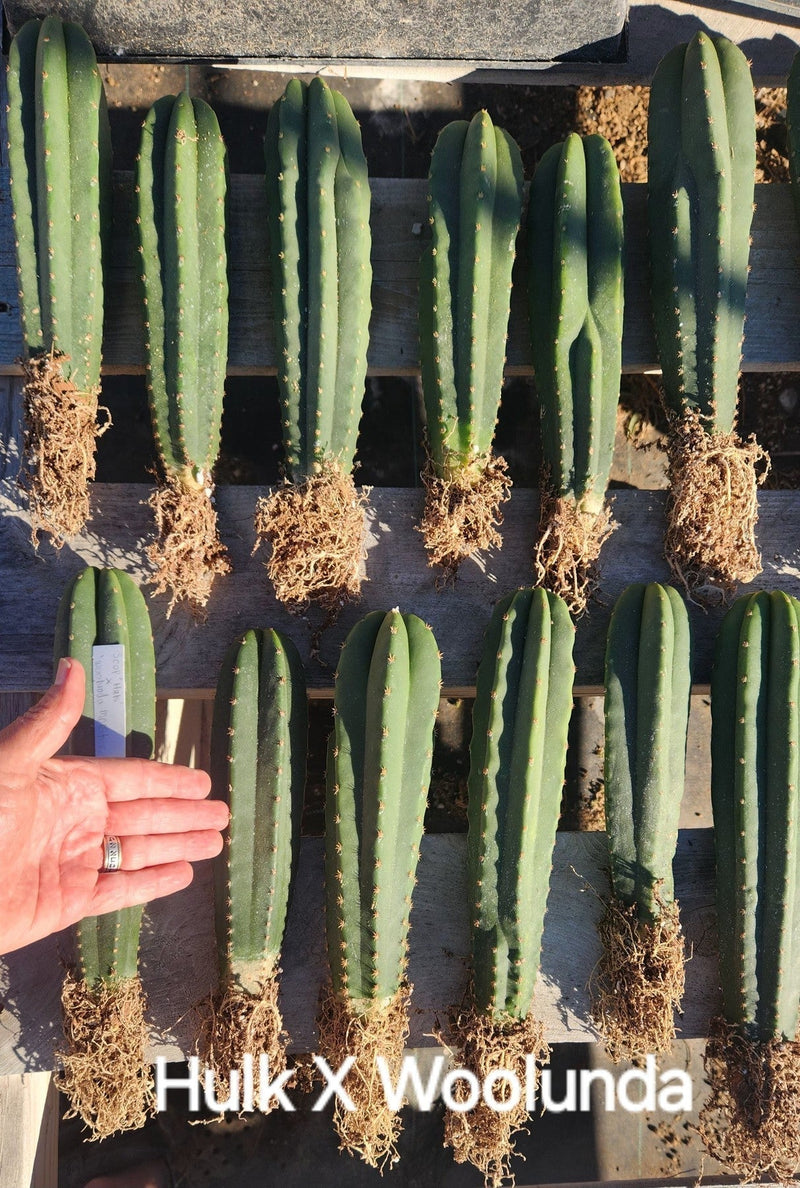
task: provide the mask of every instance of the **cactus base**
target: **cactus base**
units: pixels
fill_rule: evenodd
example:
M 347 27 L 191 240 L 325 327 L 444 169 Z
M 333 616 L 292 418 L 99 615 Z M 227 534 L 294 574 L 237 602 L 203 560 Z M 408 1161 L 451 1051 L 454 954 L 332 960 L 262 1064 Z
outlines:
M 675 1037 L 674 1011 L 679 1009 L 684 990 L 684 945 L 677 903 L 664 905 L 658 918 L 652 922 L 637 919 L 637 908 L 611 899 L 598 927 L 603 953 L 592 983 L 592 1018 L 603 1038 L 607 1054 L 614 1063 L 669 1051 Z
M 304 613 L 312 603 L 334 618 L 346 603 L 359 597 L 361 584 L 361 563 L 364 557 L 364 511 L 368 492 L 357 490 L 350 474 L 344 472 L 337 462 L 323 463 L 321 471 L 302 481 L 281 486 L 257 504 L 255 519 L 257 546 L 264 541 L 272 545 L 267 570 L 277 598 L 293 612 Z
M 587 507 L 571 498 L 556 496 L 549 492 L 543 481 L 540 492 L 539 536 L 534 555 L 535 583 L 562 597 L 573 616 L 582 615 L 598 583 L 596 563 L 603 545 L 615 528 L 609 509 L 602 503 L 599 508 Z
M 706 1078 L 710 1086 L 709 1097 L 700 1114 L 698 1129 L 709 1154 L 745 1182 L 760 1183 L 767 1174 L 781 1183 L 796 1183 L 800 1157 L 800 1038 L 790 1041 L 776 1040 L 753 1042 L 743 1037 L 739 1030 L 720 1016 L 712 1025 L 704 1058 Z
M 667 446 L 669 491 L 665 551 L 672 571 L 689 595 L 701 601 L 721 601 L 731 595 L 740 583 L 750 583 L 761 571 L 761 558 L 755 542 L 755 528 L 758 515 L 757 488 L 769 471 L 769 457 L 753 438 L 744 441 L 735 433 L 708 433 L 701 414 L 689 409 L 681 419 L 672 423 Z
M 421 475 L 426 492 L 424 512 L 419 528 L 424 537 L 429 565 L 443 569 L 445 580 L 454 577 L 462 561 L 475 554 L 502 543 L 497 527 L 502 524 L 501 504 L 509 498 L 511 483 L 505 459 L 488 454 L 467 464 L 436 466 L 430 458 Z
M 232 981 L 220 989 L 210 1000 L 199 1044 L 205 1066 L 214 1070 L 219 1083 L 217 1087 L 223 1096 L 232 1070 L 241 1070 L 244 1065 L 243 1057 L 248 1054 L 254 1059 L 254 1093 L 257 1101 L 259 1092 L 258 1058 L 262 1053 L 267 1055 L 270 1081 L 286 1069 L 286 1047 L 288 1040 L 279 1005 L 279 969 L 262 978 L 258 991 L 253 992 Z M 274 1098 L 266 1106 L 266 1112 L 276 1103 Z
M 358 1013 L 355 1001 L 338 997 L 330 987 L 323 995 L 318 1016 L 319 1051 L 333 1068 L 338 1068 L 349 1055 L 355 1058 L 353 1068 L 343 1084 L 356 1109 L 345 1110 L 337 1098 L 334 1110 L 334 1123 L 340 1142 L 340 1149 L 360 1158 L 370 1166 L 382 1171 L 396 1163 L 399 1157 L 396 1144 L 402 1129 L 401 1115 L 388 1106 L 376 1059 L 381 1056 L 386 1062 L 392 1082 L 396 1081 L 401 1068 L 405 1043 L 409 1032 L 408 1010 L 411 988 L 406 984 L 390 999 L 364 1003 L 364 1013 Z
M 24 440 L 23 463 L 19 477 L 20 486 L 29 493 L 32 539 L 35 547 L 40 530 L 49 533 L 57 547 L 82 530 L 89 516 L 89 485 L 95 476 L 95 441 L 110 425 L 110 415 L 102 425 L 97 424 L 98 410 L 97 392 L 81 393 L 62 373 L 59 355 L 46 353 L 22 361 L 24 377 Z
M 531 1080 L 527 1057 L 533 1056 L 538 1066 L 549 1062 L 549 1048 L 545 1041 L 542 1024 L 529 1013 L 526 1018 L 499 1022 L 477 1009 L 474 1004 L 459 1012 L 451 1021 L 446 1045 L 458 1051 L 458 1067 L 470 1070 L 482 1085 L 489 1072 L 500 1068 L 514 1072 L 522 1086 Z M 503 1111 L 492 1110 L 482 1098 L 472 1110 L 461 1112 L 447 1110 L 445 1116 L 445 1145 L 450 1146 L 456 1162 L 473 1164 L 483 1175 L 486 1185 L 495 1188 L 513 1180 L 510 1163 L 514 1152 L 514 1137 L 528 1122 L 524 1091 L 517 1105 Z M 468 1099 L 466 1082 L 456 1082 L 453 1095 L 458 1099 L 459 1091 L 463 1091 L 462 1101 Z M 509 1085 L 497 1082 L 494 1091 L 498 1102 Z
M 210 595 L 215 576 L 229 573 L 231 568 L 227 551 L 219 540 L 217 532 L 217 515 L 211 498 L 211 488 L 181 475 L 169 475 L 164 483 L 153 492 L 148 501 L 156 519 L 156 541 L 147 548 L 147 557 L 157 570 L 152 580 L 156 593 L 170 592 L 167 618 L 179 602 L 186 601 L 195 617 L 202 618 Z
M 71 1103 L 66 1118 L 79 1116 L 90 1130 L 92 1139 L 100 1140 L 118 1132 L 142 1128 L 149 1115 L 156 1111 L 151 1067 L 146 1056 L 148 1029 L 145 1022 L 146 998 L 138 977 L 114 982 L 98 982 L 93 988 L 69 970 L 62 986 L 62 1011 L 66 1048 L 56 1055 L 63 1067 L 56 1075 L 56 1085 Z

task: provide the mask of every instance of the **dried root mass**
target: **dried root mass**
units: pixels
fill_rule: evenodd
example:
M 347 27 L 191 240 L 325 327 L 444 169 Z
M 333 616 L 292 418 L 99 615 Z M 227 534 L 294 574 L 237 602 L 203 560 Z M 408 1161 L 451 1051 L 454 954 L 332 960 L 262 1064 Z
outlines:
M 753 438 L 744 441 L 736 434 L 708 433 L 699 414 L 689 410 L 680 421 L 673 422 L 667 444 L 669 490 L 665 552 L 673 573 L 689 594 L 702 601 L 725 601 L 740 583 L 750 583 L 761 571 L 761 558 L 754 539 L 758 513 L 757 488 L 769 471 L 769 456 Z
M 497 530 L 503 519 L 500 507 L 510 496 L 511 483 L 504 458 L 490 457 L 475 460 L 467 466 L 450 470 L 443 477 L 437 474 L 430 459 L 422 474 L 426 495 L 423 516 L 419 529 L 423 535 L 430 565 L 441 567 L 445 580 L 452 580 L 462 562 L 477 553 L 501 545 L 501 536 Z
M 216 1075 L 218 1093 L 225 1093 L 230 1081 L 230 1072 L 244 1068 L 244 1055 L 253 1057 L 255 1101 L 259 1101 L 259 1056 L 267 1055 L 270 1081 L 279 1076 L 286 1069 L 286 1045 L 288 1040 L 279 1006 L 279 984 L 277 971 L 263 980 L 259 992 L 253 993 L 229 981 L 210 1001 L 208 1014 L 204 1021 L 199 1044 L 203 1061 Z M 266 1113 L 276 1103 L 273 1099 L 264 1103 Z
M 596 563 L 603 545 L 615 528 L 608 508 L 604 506 L 598 513 L 582 510 L 574 500 L 552 495 L 542 482 L 540 497 L 539 536 L 534 556 L 535 582 L 563 598 L 573 616 L 582 615 L 598 583 Z
M 472 1072 L 482 1086 L 488 1074 L 497 1068 L 513 1072 L 523 1088 L 530 1077 L 531 1057 L 539 1065 L 549 1062 L 549 1049 L 545 1041 L 541 1022 L 530 1015 L 524 1019 L 497 1023 L 471 1005 L 451 1021 L 448 1043 L 457 1053 L 458 1066 Z M 483 1174 L 487 1188 L 499 1188 L 505 1182 L 514 1183 L 511 1167 L 515 1135 L 524 1128 L 528 1118 L 524 1089 L 517 1104 L 504 1110 L 492 1109 L 482 1098 L 473 1109 L 463 1112 L 448 1110 L 445 1116 L 445 1144 L 452 1147 L 455 1162 L 472 1164 Z M 495 1099 L 508 1101 L 511 1090 L 508 1081 L 498 1081 L 494 1087 Z M 457 1081 L 453 1089 L 455 1100 L 469 1100 L 467 1082 Z
M 35 546 L 40 530 L 49 533 L 57 547 L 82 530 L 89 516 L 89 485 L 96 476 L 95 441 L 111 424 L 105 409 L 107 420 L 99 427 L 97 393 L 82 393 L 62 374 L 61 361 L 64 357 L 56 354 L 42 354 L 24 361 L 24 448 L 18 483 L 29 495 L 32 537 Z
M 68 971 L 62 989 L 62 1007 L 65 1047 L 57 1056 L 63 1067 L 56 1075 L 56 1085 L 70 1101 L 67 1117 L 79 1116 L 91 1131 L 90 1139 L 103 1139 L 117 1132 L 141 1128 L 156 1106 L 150 1066 L 146 1059 L 147 1031 L 145 1020 L 146 1001 L 139 979 L 133 979 L 91 987 Z
M 607 904 L 605 913 L 598 927 L 603 953 L 592 980 L 592 1013 L 594 1022 L 603 1037 L 607 1053 L 612 1061 L 643 1059 L 646 1055 L 668 1052 L 675 1037 L 674 1012 L 680 1009 L 685 982 L 683 937 L 677 903 L 663 905 L 659 919 L 652 923 L 638 921 L 635 907 L 612 900 Z
M 699 1130 L 709 1154 L 745 1182 L 760 1182 L 766 1175 L 784 1183 L 797 1183 L 800 1166 L 800 1039 L 788 1041 L 751 1042 L 725 1020 L 717 1018 L 712 1025 L 704 1059 L 707 1080 L 710 1086 L 709 1098 L 700 1113 Z
M 186 601 L 195 617 L 202 618 L 216 576 L 229 573 L 231 568 L 227 552 L 219 540 L 217 532 L 217 517 L 209 489 L 185 483 L 179 476 L 172 475 L 152 493 L 148 502 L 155 515 L 157 539 L 147 550 L 148 559 L 156 568 L 152 580 L 156 593 L 170 592 L 170 600 L 167 612 L 168 618 L 177 603 Z

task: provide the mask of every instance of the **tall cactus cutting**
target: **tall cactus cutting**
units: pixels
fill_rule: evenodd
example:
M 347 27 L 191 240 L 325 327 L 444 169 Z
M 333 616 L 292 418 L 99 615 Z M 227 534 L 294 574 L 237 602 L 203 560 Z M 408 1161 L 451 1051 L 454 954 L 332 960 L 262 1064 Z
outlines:
M 136 215 L 145 313 L 146 377 L 156 443 L 163 471 L 162 482 L 150 499 L 156 518 L 158 540 L 147 552 L 156 567 L 156 590 L 171 592 L 170 611 L 179 600 L 186 600 L 193 611 L 201 613 L 209 598 L 215 575 L 229 572 L 228 555 L 218 540 L 212 476 L 219 450 L 227 356 L 228 300 L 225 233 L 226 153 L 215 114 L 207 104 L 184 93 L 159 99 L 145 118 L 136 168 Z
M 504 460 L 493 456 L 491 448 L 501 396 L 510 305 L 511 276 L 522 205 L 523 182 L 521 155 L 515 141 L 502 128 L 495 128 L 488 113 L 482 110 L 469 121 L 454 121 L 440 133 L 431 160 L 428 197 L 431 238 L 421 263 L 419 320 L 422 379 L 427 426 L 428 463 L 423 474 L 427 499 L 421 528 L 430 562 L 453 574 L 463 559 L 482 549 L 499 544 L 500 505 L 508 496 L 510 484 Z
M 306 767 L 308 725 L 305 676 L 293 641 L 273 630 L 249 630 L 233 644 L 222 663 L 215 702 L 211 757 L 214 795 L 228 801 L 231 817 L 226 847 L 215 863 L 216 931 L 219 955 L 220 987 L 211 1004 L 210 1023 L 205 1040 L 207 1062 L 227 1081 L 233 1069 L 241 1070 L 247 1053 L 255 1059 L 258 1084 L 258 1057 L 268 1055 L 270 1080 L 285 1069 L 285 1036 L 278 1002 L 279 964 L 293 875 L 298 853 Z
M 701 1130 L 713 1155 L 746 1180 L 759 1181 L 768 1174 L 791 1181 L 800 1162 L 800 1036 L 800 936 L 797 925 L 800 892 L 800 602 L 779 590 L 741 597 L 725 615 L 718 638 L 711 687 L 712 723 L 712 797 L 717 873 L 717 905 L 723 1016 L 710 1037 L 705 1061 L 712 1095 L 701 1119 Z
M 343 1146 L 375 1167 L 393 1159 L 401 1120 L 385 1103 L 375 1057 L 384 1056 L 394 1078 L 399 1068 L 407 1026 L 407 941 L 432 758 L 433 730 L 439 699 L 441 670 L 439 652 L 432 631 L 416 616 L 395 611 L 369 613 L 349 634 L 341 654 L 335 683 L 334 726 L 328 749 L 325 868 L 327 946 L 333 984 L 320 1019 L 320 1049 L 334 1068 L 351 1054 L 359 1074 L 345 1085 L 356 1107 L 353 1113 L 336 1106 L 335 1121 Z
M 81 27 L 53 16 L 25 23 L 14 39 L 9 50 L 7 123 L 12 204 L 23 339 L 25 441 L 19 481 L 29 492 L 34 541 L 40 528 L 51 534 L 58 545 L 82 528 L 89 514 L 89 484 L 94 477 L 103 325 L 103 245 L 110 229 L 111 148 L 105 95 L 92 46 Z
M 666 549 L 674 574 L 688 589 L 702 592 L 709 587 L 728 594 L 740 581 L 751 581 L 761 570 L 754 532 L 757 517 L 756 474 L 767 458 L 753 440 L 743 443 L 735 433 L 739 366 L 742 349 L 755 167 L 755 114 L 753 84 L 745 54 L 727 39 L 698 32 L 690 43 L 671 49 L 655 72 L 650 95 L 648 208 L 654 322 L 667 404 L 675 415 L 668 445 L 670 487 Z
M 612 461 L 620 378 L 623 310 L 623 211 L 618 170 L 610 143 L 598 134 L 582 138 L 572 133 L 563 143 L 552 146 L 539 163 L 531 187 L 528 219 L 531 344 L 541 416 L 542 462 L 539 538 L 535 555 L 536 581 L 564 597 L 574 614 L 582 612 L 594 581 L 594 565 L 610 529 L 610 517 L 604 502 Z
M 561 801 L 572 701 L 574 628 L 565 602 L 549 591 L 525 588 L 498 602 L 489 625 L 478 672 L 470 751 L 468 869 L 472 908 L 472 1002 L 456 1016 L 450 1041 L 460 1050 L 460 1062 L 482 1080 L 496 1067 L 507 1069 L 524 1079 L 528 1054 L 548 1058 L 541 1027 L 532 1014 L 532 999 L 538 971 L 551 864 Z M 470 1161 L 482 1171 L 488 1184 L 500 1184 L 508 1174 L 514 1134 L 527 1118 L 524 1100 L 500 1113 L 482 1101 L 469 1112 L 447 1114 L 445 1137 L 459 1162 Z
M 154 1104 L 149 1067 L 145 1057 L 147 1031 L 144 1020 L 145 1000 L 138 974 L 138 954 L 142 907 L 134 907 L 83 920 L 76 928 L 79 971 L 67 974 L 61 994 L 66 1044 L 60 1083 L 72 1106 L 99 1139 L 115 1131 L 141 1127 Z M 123 654 L 110 657 L 108 671 L 98 669 L 98 689 L 107 684 L 113 694 L 117 684 L 125 703 L 124 738 L 118 735 L 103 753 L 152 758 L 155 730 L 155 655 L 149 617 L 144 597 L 132 578 L 119 570 L 86 568 L 64 591 L 57 615 L 54 650 L 55 661 L 67 655 L 80 661 L 86 674 L 86 696 L 83 716 L 70 739 L 70 752 L 76 755 L 93 755 L 104 717 L 94 699 L 93 665 L 101 663 L 96 645 L 121 645 Z
M 674 588 L 653 583 L 628 586 L 618 600 L 611 616 L 605 662 L 605 812 L 611 862 L 612 897 L 599 930 L 605 951 L 595 978 L 593 1012 L 612 1059 L 632 1059 L 669 1049 L 675 1035 L 673 1012 L 680 1004 L 684 983 L 683 945 L 672 873 L 684 779 L 691 681 L 689 620 L 684 602 Z
M 265 143 L 271 275 L 287 483 L 257 505 L 256 531 L 272 545 L 267 568 L 278 599 L 294 608 L 304 609 L 312 601 L 333 614 L 360 590 L 365 498 L 354 487 L 352 472 L 366 374 L 371 280 L 370 187 L 358 124 L 344 96 L 316 77 L 309 85 L 293 79 L 270 112 Z

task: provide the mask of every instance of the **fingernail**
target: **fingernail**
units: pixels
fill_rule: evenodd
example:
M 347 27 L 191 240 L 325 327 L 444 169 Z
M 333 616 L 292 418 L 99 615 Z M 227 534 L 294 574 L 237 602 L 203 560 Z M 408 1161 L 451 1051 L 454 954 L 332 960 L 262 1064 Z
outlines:
M 64 684 L 71 667 L 71 660 L 67 657 L 62 657 L 59 661 L 54 681 L 54 686 L 60 686 Z

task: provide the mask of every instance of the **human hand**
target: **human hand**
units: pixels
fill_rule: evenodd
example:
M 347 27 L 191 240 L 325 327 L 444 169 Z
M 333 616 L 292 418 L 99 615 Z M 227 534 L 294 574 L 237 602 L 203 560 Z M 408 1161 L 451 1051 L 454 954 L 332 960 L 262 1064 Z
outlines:
M 221 830 L 228 824 L 228 807 L 220 801 L 207 801 L 211 781 L 206 773 L 143 759 L 53 757 L 66 741 L 84 709 L 85 676 L 81 664 L 74 660 L 62 660 L 53 686 L 36 706 L 0 733 L 0 954 L 11 952 L 85 918 L 140 904 L 185 888 L 193 877 L 191 862 L 216 856 L 222 848 Z M 114 834 L 122 841 L 122 870 L 102 873 L 104 835 Z

